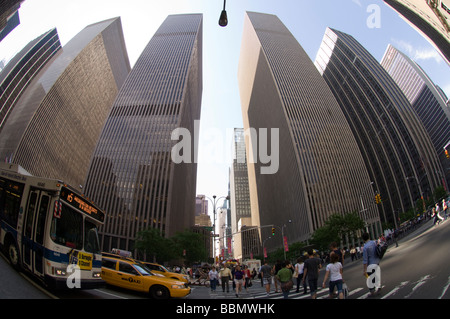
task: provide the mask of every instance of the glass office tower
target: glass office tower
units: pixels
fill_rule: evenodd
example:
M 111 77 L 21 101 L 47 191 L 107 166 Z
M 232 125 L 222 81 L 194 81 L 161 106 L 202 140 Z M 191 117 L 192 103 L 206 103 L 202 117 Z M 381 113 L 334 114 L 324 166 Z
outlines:
M 450 65 L 450 0 L 384 0 L 385 3 L 400 14 L 406 21 L 432 44 L 441 55 L 446 62 Z
M 421 67 L 404 54 L 389 44 L 382 59 L 381 64 L 404 93 L 416 113 L 425 127 L 433 143 L 434 148 L 438 156 L 443 170 L 439 172 L 444 187 L 449 191 L 450 179 L 450 161 L 446 156 L 444 150 L 444 146 L 450 142 L 450 110 L 446 103 L 447 98 L 443 92 L 437 88 Z
M 91 157 L 112 104 L 130 69 L 129 61 L 125 46 L 120 18 L 114 18 L 89 25 L 80 32 L 52 57 L 33 79 L 18 100 L 4 125 L 0 134 L 0 158 L 7 158 L 12 162 L 20 165 L 33 175 L 64 180 L 64 182 L 74 186 L 83 185 L 88 171 Z
M 418 199 L 431 197 L 435 188 L 440 184 L 437 171 L 441 170 L 436 154 L 429 137 L 405 96 L 389 75 L 365 48 L 350 35 L 328 28 L 321 44 L 315 63 L 338 101 L 352 129 L 375 187 L 381 197 L 381 201 L 378 205 L 382 219 L 396 226 L 398 214 L 416 206 Z M 422 203 L 420 210 L 426 209 Z
M 268 144 L 268 149 L 279 153 L 279 167 L 275 174 L 264 174 L 261 170 L 266 164 L 259 155 L 257 161 L 253 160 L 256 154 L 260 155 L 261 148 L 255 152 L 252 160 L 247 160 L 252 217 L 252 224 L 260 227 L 261 239 L 273 237 L 264 244 L 270 250 L 280 248 L 282 243 L 281 235 L 286 236 L 289 243 L 307 240 L 317 228 L 321 227 L 331 214 L 361 213 L 361 217 L 368 223 L 368 228 L 374 236 L 381 232 L 379 216 L 372 203 L 374 194 L 369 176 L 357 144 L 344 115 L 332 93 L 307 54 L 290 32 L 276 16 L 262 13 L 247 12 L 245 16 L 238 75 L 242 109 L 245 130 L 256 129 L 258 141 L 250 135 L 246 135 L 247 153 L 249 158 L 249 150 L 261 145 Z M 263 135 L 259 134 L 264 127 L 270 132 L 277 132 L 271 129 L 278 129 L 279 139 L 271 143 L 266 143 Z M 272 236 L 270 224 L 274 226 L 276 234 Z M 272 134 L 266 141 L 271 140 Z
M 194 121 L 200 119 L 200 114 L 202 91 L 202 14 L 197 14 L 169 15 L 147 45 L 123 85 L 114 103 L 97 145 L 91 164 L 85 191 L 86 195 L 107 211 L 107 218 L 101 232 L 104 250 L 108 251 L 112 248 L 134 250 L 134 243 L 137 232 L 151 227 L 159 230 L 165 236 L 169 237 L 194 225 L 196 189 L 196 175 L 197 165 L 193 159 L 176 164 L 171 157 L 172 147 L 179 141 L 170 139 L 172 132 L 178 128 L 185 128 L 194 136 Z M 192 139 L 192 154 L 195 158 L 194 138 Z
M 56 28 L 55 28 L 43 34 L 26 45 L 19 53 L 14 56 L 0 73 L 0 133 L 8 116 L 21 95 L 25 90 L 28 85 L 50 59 L 61 49 L 61 45 Z

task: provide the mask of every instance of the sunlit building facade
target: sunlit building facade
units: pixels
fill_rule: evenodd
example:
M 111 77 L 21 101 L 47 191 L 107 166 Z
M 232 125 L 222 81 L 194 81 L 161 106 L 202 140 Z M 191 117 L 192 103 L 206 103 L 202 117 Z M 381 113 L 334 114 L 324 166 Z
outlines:
M 370 179 L 358 146 L 344 115 L 332 93 L 307 54 L 283 23 L 275 15 L 247 12 L 245 17 L 238 76 L 245 131 L 252 128 L 257 132 L 257 136 L 246 135 L 248 173 L 252 219 L 252 225 L 260 227 L 261 239 L 271 236 L 272 224 L 276 233 L 265 245 L 269 251 L 279 248 L 283 242 L 282 233 L 290 243 L 308 240 L 316 229 L 322 226 L 331 214 L 343 214 L 363 211 L 361 203 L 365 203 L 364 212 L 361 216 L 367 223 L 372 234 L 376 235 L 381 231 L 379 215 L 375 208 L 367 203 L 373 201 L 373 191 L 370 185 Z M 261 147 L 264 143 L 269 151 L 279 154 L 278 170 L 271 174 L 263 173 L 262 168 L 268 165 L 261 155 Z M 279 130 L 278 141 L 271 141 L 274 128 Z M 268 129 L 267 139 L 261 133 L 264 128 Z
M 0 73 L 0 133 L 8 116 L 21 95 L 32 80 L 52 57 L 61 49 L 61 44 L 56 29 L 54 28 L 35 39 L 26 45 L 19 53 L 14 56 Z
M 200 119 L 202 88 L 202 14 L 169 15 L 156 32 L 143 51 L 118 94 L 102 132 L 92 159 L 85 191 L 86 195 L 100 205 L 107 213 L 105 224 L 100 230 L 104 250 L 108 251 L 112 248 L 133 250 L 137 232 L 149 228 L 158 229 L 166 238 L 195 225 L 196 182 L 195 143 L 194 139 L 195 121 Z M 171 139 L 172 131 L 182 127 L 192 134 L 192 140 L 188 142 L 192 152 L 188 161 L 174 162 L 172 155 L 173 146 L 179 142 Z
M 438 172 L 444 187 L 448 192 L 450 183 L 450 161 L 446 156 L 444 150 L 444 146 L 450 142 L 450 109 L 446 103 L 448 99 L 444 92 L 437 87 L 417 63 L 391 45 L 389 45 L 386 50 L 381 63 L 383 67 L 389 74 L 405 95 L 427 131 L 430 137 L 442 167 L 442 170 Z
M 104 124 L 116 96 L 130 69 L 129 61 L 125 46 L 120 17 L 92 24 L 83 29 L 50 59 L 29 84 L 16 103 L 3 126 L 0 136 L 0 157 L 20 165 L 32 175 L 58 179 L 76 187 L 83 186 L 89 167 L 90 160 Z
M 328 28 L 326 31 L 315 62 L 318 69 L 331 89 L 349 122 L 362 154 L 375 190 L 380 194 L 381 200 L 378 206 L 382 220 L 396 226 L 398 214 L 416 206 L 418 199 L 431 197 L 435 188 L 441 183 L 438 174 L 440 165 L 428 134 L 403 93 L 380 64 L 361 44 L 348 34 Z

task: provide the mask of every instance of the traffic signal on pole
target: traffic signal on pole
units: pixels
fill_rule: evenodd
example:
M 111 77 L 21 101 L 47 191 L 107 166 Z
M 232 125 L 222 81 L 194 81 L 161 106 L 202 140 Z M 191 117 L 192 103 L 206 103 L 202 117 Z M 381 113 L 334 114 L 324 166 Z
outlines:
M 275 229 L 276 228 L 272 227 L 272 236 L 276 235 L 275 234 Z
M 376 204 L 380 204 L 381 202 L 381 197 L 379 193 L 378 192 L 375 196 L 375 200 Z

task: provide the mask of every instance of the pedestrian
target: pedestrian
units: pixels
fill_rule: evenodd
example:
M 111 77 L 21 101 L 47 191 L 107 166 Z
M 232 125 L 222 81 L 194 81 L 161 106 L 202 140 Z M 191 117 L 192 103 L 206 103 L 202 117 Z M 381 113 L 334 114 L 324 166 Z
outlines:
M 218 273 L 216 270 L 215 266 L 212 266 L 212 267 L 208 274 L 210 282 L 211 293 L 216 291 L 216 287 L 218 282 Z
M 336 242 L 332 242 L 330 246 L 330 250 L 331 250 L 330 254 L 334 252 L 334 253 L 338 255 L 339 259 L 339 261 L 343 266 L 344 264 L 344 255 L 342 250 L 338 248 L 338 246 Z M 330 256 L 331 258 L 331 255 Z
M 293 287 L 292 276 L 291 265 L 289 261 L 285 261 L 282 265 L 283 267 L 284 268 L 280 269 L 276 275 L 280 283 L 280 288 L 283 294 L 284 299 L 288 299 L 289 292 L 292 288 Z
M 248 291 L 248 289 L 251 285 L 251 280 L 252 276 L 250 271 L 247 265 L 242 266 L 245 268 L 243 270 L 244 274 L 244 278 L 245 282 L 244 283 L 244 287 L 246 290 L 247 293 Z
M 344 299 L 343 288 L 343 266 L 339 261 L 339 257 L 336 253 L 331 253 L 330 258 L 330 262 L 327 266 L 325 275 L 322 286 L 324 289 L 328 277 L 330 277 L 329 288 L 329 299 L 333 298 L 333 291 L 336 286 L 338 293 L 338 299 Z
M 260 272 L 263 283 L 266 289 L 266 296 L 269 296 L 270 292 L 270 286 L 272 278 L 272 268 L 268 265 L 269 264 L 265 261 L 264 265 L 261 267 Z
M 363 250 L 363 272 L 365 277 L 368 278 L 375 272 L 376 272 L 379 266 L 380 260 L 376 253 L 377 242 L 373 240 L 370 240 L 370 235 L 366 232 L 362 234 L 362 238 L 365 242 Z M 371 283 L 367 282 L 369 290 L 370 296 L 373 296 L 378 293 L 381 286 L 376 277 L 374 276 Z M 368 268 L 373 269 L 369 274 Z
M 311 297 L 312 299 L 316 299 L 317 295 L 317 286 L 319 274 L 319 269 L 321 268 L 321 264 L 320 259 L 314 256 L 314 252 L 311 248 L 308 252 L 308 258 L 304 263 L 304 267 L 303 284 L 306 280 L 307 277 L 308 279 L 308 283 L 310 290 Z
M 432 213 L 432 217 L 434 217 L 434 221 L 433 222 L 434 226 L 437 226 L 443 219 L 439 214 L 439 206 L 437 203 L 435 209 L 434 207 Z
M 298 274 L 296 282 L 297 285 L 296 294 L 297 292 L 298 294 L 300 285 L 302 282 L 304 270 L 304 262 L 303 257 L 299 257 L 295 266 L 295 270 L 297 273 Z M 307 286 L 306 282 L 303 282 L 303 286 L 304 290 L 303 294 L 307 294 Z
M 352 261 L 354 261 L 356 258 L 356 248 L 352 246 L 350 248 L 350 253 Z
M 240 265 L 236 265 L 234 273 L 234 281 L 236 285 L 235 294 L 236 292 L 236 297 L 239 297 L 239 293 L 241 292 L 244 280 L 244 273 L 241 269 Z
M 223 292 L 225 292 L 225 286 L 226 288 L 226 292 L 229 293 L 229 280 L 231 279 L 232 273 L 231 275 L 231 270 L 228 268 L 226 264 L 223 265 L 225 266 L 221 269 L 219 274 L 221 279 Z
M 283 267 L 283 266 L 280 260 L 277 260 L 274 266 L 273 267 L 273 274 L 276 275 L 280 269 L 281 270 Z M 278 287 L 280 283 L 276 276 L 275 275 L 274 277 L 275 293 L 279 292 L 278 289 Z

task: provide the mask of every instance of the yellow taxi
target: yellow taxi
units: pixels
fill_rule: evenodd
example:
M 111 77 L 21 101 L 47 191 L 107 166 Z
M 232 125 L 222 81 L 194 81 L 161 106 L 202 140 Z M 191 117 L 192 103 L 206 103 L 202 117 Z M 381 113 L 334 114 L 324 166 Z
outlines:
M 148 268 L 154 273 L 162 274 L 166 277 L 174 279 L 181 281 L 185 283 L 189 283 L 189 279 L 188 275 L 172 272 L 171 273 L 168 269 L 161 265 L 156 263 L 145 262 L 141 261 Z
M 184 297 L 190 294 L 191 289 L 183 282 L 152 273 L 145 265 L 130 258 L 116 257 L 102 256 L 102 268 L 101 275 L 103 280 L 108 284 L 123 288 L 141 292 L 149 293 L 152 298 L 159 299 L 166 299 L 172 297 L 179 298 Z

